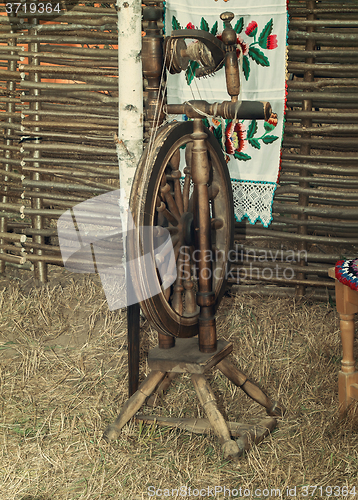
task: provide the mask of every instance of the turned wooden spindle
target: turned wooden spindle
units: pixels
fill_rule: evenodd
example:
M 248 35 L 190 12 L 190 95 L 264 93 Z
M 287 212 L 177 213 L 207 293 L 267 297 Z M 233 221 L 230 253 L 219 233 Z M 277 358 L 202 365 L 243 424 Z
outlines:
M 350 403 L 354 400 L 358 400 L 358 372 L 355 368 L 354 348 L 354 332 L 355 328 L 354 321 L 354 316 L 358 311 L 358 291 L 352 289 L 340 282 L 335 278 L 335 268 L 329 269 L 329 276 L 335 279 L 335 287 L 336 301 L 336 306 L 340 319 L 340 328 L 343 356 L 341 363 L 341 369 L 338 376 L 338 385 L 339 409 L 341 416 L 345 413 Z
M 199 251 L 198 263 L 197 261 L 199 290 L 196 295 L 196 299 L 197 303 L 200 307 L 199 324 L 199 347 L 201 352 L 207 353 L 214 352 L 217 347 L 216 325 L 215 318 L 215 293 L 212 287 L 212 264 L 211 259 L 207 259 L 207 254 L 212 247 L 211 242 L 210 207 L 208 189 L 208 184 L 210 180 L 210 167 L 205 140 L 208 136 L 204 131 L 203 121 L 199 118 L 195 118 L 193 125 L 193 133 L 191 137 L 193 141 L 191 171 L 192 169 L 192 178 L 195 185 L 195 190 L 193 194 L 197 196 L 198 206 L 198 210 L 194 214 L 194 225 L 196 236 L 196 247 Z
M 158 340 L 159 348 L 162 349 L 169 349 L 175 346 L 175 337 L 168 336 L 158 332 Z
M 188 143 L 186 146 L 185 151 L 185 156 L 186 166 L 184 169 L 184 173 L 185 175 L 183 191 L 184 212 L 188 212 L 189 202 L 190 187 L 191 177 L 191 165 L 192 143 Z
M 165 205 L 165 203 L 160 200 L 159 195 L 157 198 L 156 205 L 156 209 L 159 214 L 166 218 L 169 222 L 175 226 L 179 223 L 178 222 L 176 218 L 169 212 Z

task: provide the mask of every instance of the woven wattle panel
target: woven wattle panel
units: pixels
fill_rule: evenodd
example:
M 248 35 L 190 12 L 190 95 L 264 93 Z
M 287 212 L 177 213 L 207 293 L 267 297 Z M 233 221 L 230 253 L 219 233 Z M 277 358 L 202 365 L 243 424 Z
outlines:
M 235 215 L 238 222 L 245 217 L 253 224 L 260 219 L 266 228 L 272 220 L 272 204 L 279 173 L 281 146 L 283 132 L 286 89 L 286 57 L 287 15 L 286 0 L 273 0 L 269 2 L 261 0 L 250 0 L 243 2 L 216 0 L 167 0 L 165 11 L 165 28 L 167 36 L 175 29 L 204 29 L 219 37 L 223 30 L 223 23 L 220 19 L 220 14 L 225 11 L 232 11 L 235 15 L 232 25 L 237 33 L 238 43 L 241 48 L 240 55 L 241 91 L 239 99 L 244 100 L 270 101 L 274 114 L 268 122 L 240 120 L 235 122 L 207 117 L 208 125 L 217 138 L 227 156 L 229 170 L 232 181 L 234 197 Z M 168 76 L 168 103 L 178 103 L 196 99 L 203 99 L 209 102 L 219 102 L 230 99 L 226 91 L 225 72 L 224 67 L 213 75 L 204 79 L 192 78 L 197 63 L 191 62 L 187 72 Z M 186 44 L 192 43 L 188 37 Z

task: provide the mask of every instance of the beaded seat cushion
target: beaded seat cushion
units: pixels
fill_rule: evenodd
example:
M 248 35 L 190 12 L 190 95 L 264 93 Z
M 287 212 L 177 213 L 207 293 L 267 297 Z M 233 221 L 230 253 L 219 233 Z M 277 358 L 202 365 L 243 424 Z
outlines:
M 336 263 L 335 268 L 335 275 L 336 279 L 345 285 L 349 286 L 352 290 L 358 290 L 358 258 L 350 260 L 341 260 Z

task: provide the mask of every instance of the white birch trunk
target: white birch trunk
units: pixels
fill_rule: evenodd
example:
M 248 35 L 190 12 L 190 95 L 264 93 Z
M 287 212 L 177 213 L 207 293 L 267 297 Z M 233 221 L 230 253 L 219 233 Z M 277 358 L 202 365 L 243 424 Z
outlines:
M 141 0 L 117 0 L 118 14 L 118 46 L 119 68 L 119 118 L 117 151 L 119 164 L 119 170 L 120 188 L 125 190 L 127 200 L 129 200 L 132 183 L 136 168 L 143 150 L 143 85 L 141 51 L 142 47 L 141 32 Z

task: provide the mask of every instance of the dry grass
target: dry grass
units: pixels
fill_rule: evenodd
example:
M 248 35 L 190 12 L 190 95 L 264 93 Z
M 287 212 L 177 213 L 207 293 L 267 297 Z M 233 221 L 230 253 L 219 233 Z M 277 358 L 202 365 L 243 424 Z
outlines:
M 225 298 L 218 319 L 218 335 L 234 342 L 236 363 L 273 398 L 279 397 L 289 410 L 272 435 L 236 463 L 223 461 L 220 447 L 215 438 L 151 426 L 128 424 L 117 441 L 109 444 L 102 440 L 103 429 L 114 419 L 127 396 L 126 339 L 126 318 L 123 312 L 109 312 L 99 280 L 95 276 L 75 275 L 51 266 L 49 285 L 39 288 L 32 286 L 31 273 L 13 273 L 0 281 L 0 376 L 1 396 L 0 500 L 126 499 L 135 500 L 150 498 L 148 486 L 162 489 L 163 496 L 173 488 L 188 487 L 201 489 L 218 486 L 234 489 L 250 489 L 250 498 L 268 498 L 254 490 L 280 488 L 282 495 L 270 494 L 270 498 L 288 498 L 286 488 L 297 487 L 297 498 L 303 498 L 302 485 L 319 485 L 316 498 L 326 497 L 326 486 L 357 486 L 358 443 L 357 424 L 353 415 L 338 421 L 337 377 L 341 353 L 336 311 L 328 304 L 311 304 L 287 299 L 235 297 Z M 230 420 L 245 421 L 257 415 L 264 415 L 264 411 L 216 372 L 211 373 L 212 386 L 218 397 L 220 407 Z M 176 380 L 156 411 L 164 415 L 193 416 L 203 414 L 187 376 Z M 155 343 L 155 334 L 145 323 L 142 328 L 142 354 Z M 225 495 L 217 493 L 215 499 L 230 498 L 227 491 Z M 182 498 L 185 490 L 179 490 L 177 498 Z M 143 360 L 142 377 L 147 369 Z

